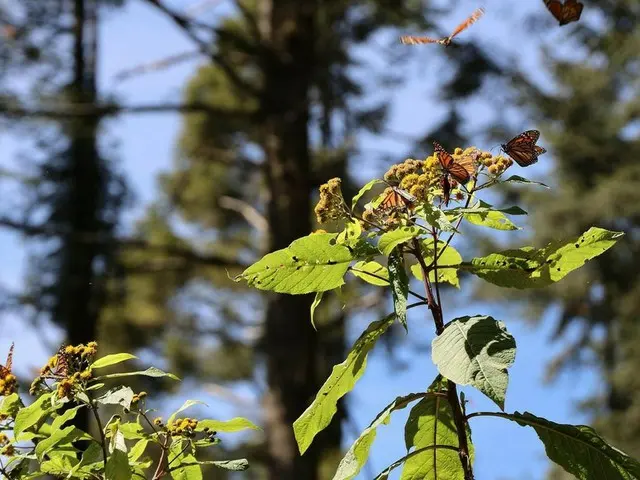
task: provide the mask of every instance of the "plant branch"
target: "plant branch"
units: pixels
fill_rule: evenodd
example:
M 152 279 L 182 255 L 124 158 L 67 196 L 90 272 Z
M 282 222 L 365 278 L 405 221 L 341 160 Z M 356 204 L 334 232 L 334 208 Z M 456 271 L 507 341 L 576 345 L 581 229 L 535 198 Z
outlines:
M 55 119 L 61 120 L 90 117 L 107 117 L 125 114 L 166 113 L 204 113 L 232 119 L 250 119 L 253 113 L 211 106 L 205 103 L 172 104 L 138 105 L 121 106 L 113 104 L 96 105 L 96 104 L 69 103 L 64 105 L 41 108 L 29 108 L 16 105 L 0 105 L 0 115 L 12 118 L 32 118 Z
M 97 423 L 98 428 L 101 440 L 101 444 L 103 455 L 103 462 L 105 471 L 106 471 L 107 459 L 108 454 L 107 453 L 106 439 L 101 420 L 99 415 L 98 410 L 94 402 L 90 398 L 89 403 L 89 407 L 93 413 L 94 416 Z
M 458 453 L 464 474 L 464 480 L 474 480 L 472 468 L 470 460 L 469 448 L 467 436 L 467 423 L 460 404 L 457 391 L 457 385 L 453 382 L 447 379 L 447 398 L 451 407 L 458 440 Z M 441 335 L 444 330 L 444 322 L 439 297 L 437 302 L 434 300 L 429 278 L 430 267 L 427 266 L 418 239 L 413 239 L 413 252 L 419 262 L 427 295 L 430 301 L 429 307 L 432 313 L 437 335 Z M 437 244 L 437 236 L 434 230 L 434 255 L 433 268 L 436 274 L 435 282 L 436 294 L 438 297 L 437 262 L 438 255 Z
M 161 452 L 160 457 L 158 461 L 158 464 L 151 480 L 156 480 L 161 478 L 164 474 L 164 468 L 163 466 L 165 459 L 167 448 L 167 438 L 166 435 L 161 444 L 160 442 Z

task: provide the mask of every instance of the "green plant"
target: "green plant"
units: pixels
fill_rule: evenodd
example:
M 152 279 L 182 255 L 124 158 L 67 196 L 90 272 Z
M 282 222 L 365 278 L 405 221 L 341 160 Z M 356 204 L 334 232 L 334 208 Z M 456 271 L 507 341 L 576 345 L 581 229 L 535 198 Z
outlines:
M 537 184 L 517 175 L 504 178 L 513 161 L 472 147 L 454 152 L 454 161 L 468 169 L 472 179 L 465 185 L 456 185 L 434 154 L 423 161 L 410 159 L 389 169 L 382 180 L 375 179 L 366 184 L 348 205 L 341 194 L 340 179 L 333 179 L 320 187 L 320 198 L 315 210 L 319 221 L 345 225 L 338 234 L 319 231 L 294 241 L 289 247 L 266 255 L 236 278 L 259 289 L 291 294 L 316 293 L 310 318 L 325 292 L 342 287 L 348 273 L 370 284 L 390 288 L 395 312 L 369 325 L 352 347 L 346 359 L 334 369 L 312 403 L 293 425 L 300 452 L 305 453 L 316 435 L 329 424 L 337 409 L 336 402 L 352 389 L 365 370 L 368 352 L 396 320 L 408 330 L 407 310 L 425 306 L 433 320 L 436 335 L 432 342 L 432 358 L 439 372 L 436 379 L 425 382 L 425 391 L 396 397 L 359 436 L 340 463 L 333 480 L 354 479 L 366 461 L 378 426 L 388 423 L 393 412 L 414 404 L 405 427 L 406 454 L 375 478 L 387 478 L 390 471 L 402 465 L 401 479 L 473 479 L 473 445 L 469 420 L 482 416 L 493 416 L 533 428 L 545 446 L 548 457 L 579 479 L 640 479 L 640 463 L 609 445 L 589 426 L 562 425 L 528 413 L 505 413 L 504 405 L 508 381 L 508 369 L 515 361 L 516 343 L 503 322 L 482 314 L 445 320 L 440 292 L 444 283 L 459 288 L 459 272 L 466 272 L 500 287 L 523 289 L 540 288 L 553 284 L 613 246 L 623 234 L 593 227 L 577 238 L 554 242 L 542 248 L 526 247 L 502 251 L 465 261 L 452 244 L 464 223 L 506 231 L 519 230 L 510 217 L 527 214 L 519 207 L 497 208 L 479 198 L 483 191 L 500 184 Z M 493 401 L 500 410 L 488 412 L 467 412 L 464 397 L 458 394 L 457 385 L 472 385 Z M 379 183 L 388 187 L 362 209 L 357 208 L 360 199 Z M 408 279 L 412 276 L 423 285 L 424 294 L 416 292 Z M 450 209 L 445 201 L 450 197 L 454 203 Z
M 102 479 L 115 480 L 136 478 L 159 479 L 168 476 L 175 479 L 194 480 L 203 478 L 201 465 L 210 465 L 229 470 L 245 470 L 249 466 L 245 459 L 225 461 L 199 460 L 203 450 L 219 444 L 218 432 L 231 432 L 258 428 L 243 417 L 222 421 L 177 417 L 186 409 L 201 402 L 188 400 L 164 422 L 161 418 L 150 419 L 151 410 L 146 408 L 147 393 L 143 392 L 135 394 L 129 386 L 119 386 L 105 390 L 105 382 L 133 376 L 162 377 L 178 380 L 175 376 L 153 367 L 140 371 L 99 374 L 106 368 L 137 357 L 127 353 L 111 354 L 95 360 L 98 344 L 91 342 L 86 345 L 62 347 L 41 370 L 40 374 L 32 383 L 30 393 L 37 398 L 26 407 L 18 395 L 16 378 L 11 371 L 12 348 L 6 365 L 0 368 L 0 394 L 4 396 L 0 406 L 0 460 L 0 474 L 6 479 L 31 479 L 48 475 L 68 479 Z M 70 423 L 82 409 L 90 411 L 96 427 L 98 439 Z M 106 405 L 116 412 L 103 424 L 98 410 Z M 149 455 L 152 450 L 160 454 L 153 458 Z

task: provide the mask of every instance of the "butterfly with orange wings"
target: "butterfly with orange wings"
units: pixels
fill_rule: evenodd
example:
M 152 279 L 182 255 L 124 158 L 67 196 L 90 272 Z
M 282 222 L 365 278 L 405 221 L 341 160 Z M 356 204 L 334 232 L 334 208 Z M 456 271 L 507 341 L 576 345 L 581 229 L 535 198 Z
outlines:
M 575 21 L 579 21 L 584 5 L 576 0 L 565 0 L 563 4 L 560 0 L 544 0 L 546 6 L 555 18 L 559 21 L 559 25 L 562 26 Z
M 390 211 L 402 208 L 411 208 L 417 200 L 417 198 L 404 190 L 394 186 L 389 186 L 386 190 L 386 195 L 377 207 L 383 211 Z
M 538 161 L 538 156 L 547 152 L 545 148 L 535 145 L 540 136 L 540 132 L 536 130 L 528 130 L 511 139 L 508 143 L 500 145 L 505 153 L 506 153 L 522 167 L 530 166 Z
M 473 164 L 474 160 L 471 156 L 464 157 L 460 161 L 456 162 L 451 154 L 446 151 L 438 142 L 433 142 L 434 148 L 437 154 L 439 162 L 444 172 L 441 184 L 443 191 L 443 200 L 445 205 L 448 205 L 450 197 L 451 185 L 449 177 L 451 177 L 460 184 L 466 184 L 475 172 L 475 168 Z
M 474 23 L 483 15 L 485 11 L 482 7 L 474 11 L 471 16 L 456 27 L 450 36 L 439 39 L 435 39 L 430 37 L 418 36 L 404 36 L 400 37 L 401 44 L 412 45 L 437 43 L 448 47 L 452 42 L 453 38 L 468 28 Z
M 8 353 L 6 363 L 4 366 L 0 364 L 0 378 L 4 378 L 11 373 L 12 367 L 12 360 L 13 356 L 14 344 L 12 343 Z

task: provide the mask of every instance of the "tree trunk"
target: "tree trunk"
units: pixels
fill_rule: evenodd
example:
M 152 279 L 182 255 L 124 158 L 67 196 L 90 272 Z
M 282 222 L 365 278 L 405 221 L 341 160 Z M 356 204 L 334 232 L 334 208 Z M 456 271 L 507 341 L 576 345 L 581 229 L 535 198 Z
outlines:
M 310 233 L 311 198 L 311 155 L 309 141 L 310 102 L 309 97 L 314 67 L 314 16 L 318 7 L 315 1 L 283 0 L 271 0 L 269 7 L 262 9 L 269 17 L 266 39 L 271 54 L 263 57 L 264 93 L 262 100 L 263 128 L 269 193 L 268 218 L 270 229 L 270 251 L 287 247 L 295 239 Z M 311 402 L 317 388 L 318 337 L 310 325 L 309 312 L 311 301 L 309 296 L 272 295 L 268 301 L 263 349 L 266 359 L 268 391 L 264 398 L 266 432 L 269 457 L 269 478 L 276 480 L 314 480 L 318 478 L 319 448 L 312 448 L 301 458 L 293 435 L 292 424 Z

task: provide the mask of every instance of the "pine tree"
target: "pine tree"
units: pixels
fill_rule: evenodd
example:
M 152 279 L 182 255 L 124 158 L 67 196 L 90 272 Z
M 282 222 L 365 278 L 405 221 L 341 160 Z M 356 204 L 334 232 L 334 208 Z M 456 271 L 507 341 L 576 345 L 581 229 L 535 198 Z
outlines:
M 640 109 L 637 53 L 640 49 L 638 30 L 640 11 L 638 2 L 607 0 L 585 4 L 583 19 L 567 34 L 566 41 L 578 43 L 582 48 L 572 48 L 573 56 L 561 56 L 552 49 L 545 50 L 544 64 L 548 66 L 558 87 L 555 92 L 542 91 L 524 80 L 520 83 L 525 98 L 541 128 L 545 146 L 550 150 L 555 162 L 549 171 L 557 194 L 534 196 L 529 200 L 535 203 L 535 231 L 539 233 L 538 243 L 578 232 L 588 224 L 628 232 L 619 248 L 599 258 L 553 290 L 551 296 L 538 296 L 538 300 L 547 304 L 551 301 L 559 302 L 562 308 L 557 327 L 557 337 L 562 336 L 570 327 L 580 329 L 579 337 L 552 365 L 554 371 L 591 363 L 596 359 L 604 382 L 604 395 L 587 400 L 584 405 L 595 417 L 595 427 L 615 445 L 635 456 L 640 455 L 640 382 L 635 372 L 640 361 L 638 312 L 640 308 L 637 292 L 640 286 L 637 266 L 640 244 L 633 232 L 640 218 L 637 182 L 640 177 L 640 138 L 637 132 L 637 120 Z M 591 27 L 586 15 L 599 17 L 602 23 L 597 28 Z M 587 277 L 596 281 L 586 282 Z

